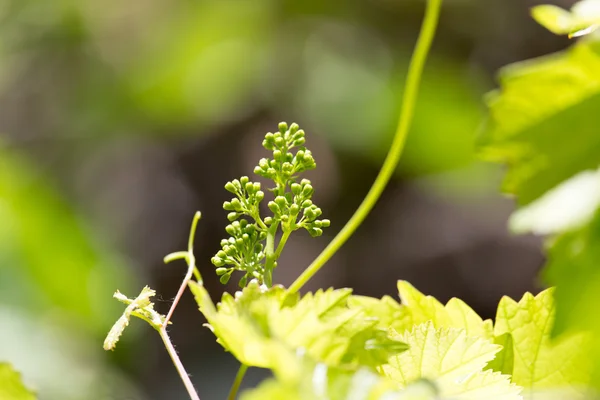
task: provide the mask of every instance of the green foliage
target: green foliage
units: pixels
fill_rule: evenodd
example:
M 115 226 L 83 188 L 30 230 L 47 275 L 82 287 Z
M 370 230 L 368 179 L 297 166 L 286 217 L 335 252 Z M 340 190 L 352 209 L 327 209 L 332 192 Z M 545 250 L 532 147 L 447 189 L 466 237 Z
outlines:
M 489 370 L 482 370 L 501 348 L 485 338 L 467 335 L 467 331 L 463 329 L 445 328 L 436 329 L 432 321 L 414 326 L 412 330 L 397 336 L 399 340 L 406 341 L 410 350 L 390 358 L 389 364 L 383 367 L 384 374 L 404 386 L 423 378 L 432 380 L 439 389 L 441 395 L 456 399 L 496 399 L 515 400 L 519 399 L 520 388 L 510 383 L 509 377 Z
M 318 291 L 300 298 L 296 295 L 291 295 L 279 285 L 269 288 L 254 280 L 234 296 L 225 293 L 219 304 L 215 307 L 203 286 L 195 282 L 190 282 L 190 287 L 202 312 L 207 319 L 209 328 L 215 333 L 220 344 L 234 355 L 245 365 L 273 369 L 289 375 L 296 375 L 301 367 L 294 361 L 299 353 L 310 359 L 331 366 L 351 370 L 361 367 L 376 367 L 386 362 L 389 356 L 405 350 L 405 344 L 388 336 L 387 332 L 377 327 L 377 319 L 367 317 L 363 311 L 346 307 L 351 293 L 349 289 Z
M 96 237 L 86 230 L 86 222 L 79 217 L 55 188 L 44 172 L 34 168 L 27 158 L 19 156 L 18 151 L 4 146 L 0 139 L 0 304 L 24 306 L 32 315 L 39 316 L 58 308 L 62 314 L 72 320 L 81 322 L 92 332 L 103 332 L 111 321 L 114 307 L 102 300 L 107 290 L 112 292 L 112 279 L 119 280 L 123 286 L 128 286 L 130 277 L 117 258 L 101 245 Z
M 600 300 L 600 270 L 597 263 L 600 258 L 600 213 L 589 224 L 577 230 L 565 233 L 554 240 L 549 251 L 549 260 L 544 275 L 548 281 L 559 283 L 556 290 L 557 310 L 557 320 L 554 326 L 554 333 L 559 334 L 566 332 L 570 329 L 582 329 L 600 332 L 600 321 L 596 318 L 592 318 L 595 312 L 595 306 Z
M 225 231 L 231 236 L 221 242 L 222 249 L 211 259 L 224 285 L 235 271 L 242 271 L 241 290 L 232 295 L 225 293 L 217 306 L 212 301 L 194 264 L 192 230 L 188 252 L 173 253 L 166 260 L 185 258 L 189 269 L 174 304 L 188 285 L 218 342 L 243 364 L 230 396 L 233 400 L 246 367 L 253 366 L 271 369 L 275 377 L 243 395 L 243 399 L 350 399 L 354 400 L 407 399 L 495 400 L 589 398 L 595 394 L 600 369 L 600 347 L 592 339 L 600 334 L 600 325 L 594 316 L 600 287 L 597 269 L 600 217 L 568 226 L 550 241 L 550 267 L 545 276 L 562 284 L 557 288 L 558 309 L 555 305 L 554 289 L 548 289 L 535 296 L 527 292 L 518 303 L 506 297 L 500 301 L 495 322 L 485 320 L 459 299 L 452 299 L 445 305 L 403 281 L 398 282 L 400 304 L 390 297 L 379 299 L 351 295 L 351 289 L 323 290 L 299 296 L 298 289 L 323 264 L 313 263 L 289 290 L 272 283 L 272 272 L 291 232 L 301 228 L 318 237 L 330 221 L 318 219 L 322 211 L 312 203 L 313 186 L 298 175 L 317 166 L 305 146 L 304 132 L 295 124 L 280 123 L 278 133 L 267 133 L 262 147 L 273 152 L 273 159 L 261 159 L 254 173 L 273 182 L 273 200 L 266 204 L 272 215 L 263 218 L 261 184 L 244 177 L 228 182 L 224 187 L 236 197 L 224 204 L 230 222 Z M 481 141 L 481 154 L 489 160 L 509 164 L 503 190 L 516 196 L 521 206 L 536 207 L 555 189 L 574 176 L 600 166 L 600 139 L 595 126 L 579 122 L 600 108 L 600 43 L 592 36 L 563 53 L 506 68 L 501 78 L 501 88 L 489 97 L 491 117 Z M 198 398 L 165 332 L 167 318 L 156 314 L 149 299 L 155 293 L 147 288 L 133 301 L 117 293 L 115 297 L 129 305 L 108 336 L 105 348 L 112 349 L 132 315 L 146 320 L 158 330 L 193 400 Z M 534 15 L 555 32 L 580 35 L 594 28 L 596 15 L 581 12 L 596 7 L 597 1 L 587 0 L 575 6 L 570 14 L 547 6 L 535 8 Z M 425 41 L 418 44 L 409 75 L 407 111 L 410 119 L 422 66 L 437 22 L 440 0 L 429 0 L 423 31 Z M 387 172 L 395 169 L 408 125 L 402 119 L 391 154 L 374 186 L 382 189 Z M 360 222 L 378 195 L 368 194 L 365 207 L 352 218 Z
M 401 305 L 391 298 L 386 296 L 380 300 L 359 296 L 353 296 L 349 302 L 351 306 L 364 309 L 370 315 L 378 318 L 382 328 L 392 328 L 399 333 L 412 330 L 414 326 L 430 321 L 434 324 L 434 328 L 458 328 L 465 329 L 468 334 L 474 336 L 480 336 L 488 339 L 492 338 L 493 329 L 491 320 L 484 321 L 467 305 L 459 299 L 453 298 L 445 306 L 431 296 L 426 296 L 406 281 L 398 281 L 399 295 L 403 305 Z
M 503 371 L 510 371 L 512 381 L 524 388 L 524 397 L 535 398 L 535 394 L 542 390 L 559 389 L 563 395 L 570 399 L 585 398 L 583 389 L 590 383 L 589 363 L 587 358 L 589 335 L 582 334 L 563 336 L 551 342 L 551 332 L 555 312 L 553 290 L 549 289 L 535 296 L 526 293 L 518 303 L 505 296 L 499 303 L 494 330 L 495 335 L 499 337 L 510 335 L 512 348 L 505 341 L 503 360 L 494 366 Z
M 552 32 L 559 35 L 568 35 L 571 37 L 584 35 L 594 31 L 600 24 L 600 1 L 596 0 L 582 0 L 574 5 L 569 12 L 559 7 L 552 5 L 540 5 L 532 8 L 532 15 L 536 21 Z
M 13 369 L 10 364 L 4 363 L 0 363 L 0 399 L 13 400 L 35 400 L 36 396 L 29 390 L 24 385 L 21 380 L 20 374 Z
M 516 195 L 518 202 L 523 205 L 530 203 L 565 180 L 584 170 L 596 169 L 600 163 L 600 137 L 597 133 L 596 126 L 585 122 L 589 115 L 593 115 L 600 106 L 600 76 L 597 72 L 600 68 L 600 44 L 593 42 L 581 42 L 565 52 L 508 66 L 500 74 L 500 90 L 489 95 L 490 118 L 482 139 L 480 150 L 482 157 L 490 161 L 505 163 L 509 166 L 503 185 L 504 192 Z
M 236 196 L 231 200 L 224 203 L 223 208 L 230 213 L 227 217 L 231 223 L 225 228 L 230 237 L 221 241 L 221 250 L 211 259 L 223 284 L 227 283 L 235 270 L 245 272 L 239 283 L 240 287 L 244 287 L 250 279 L 256 279 L 262 284 L 272 285 L 272 271 L 277 265 L 277 261 L 289 236 L 292 232 L 302 228 L 307 230 L 311 236 L 321 236 L 323 228 L 328 227 L 330 223 L 327 219 L 316 219 L 323 213 L 311 200 L 314 190 L 309 179 L 303 179 L 298 183 L 298 177 L 302 172 L 316 168 L 316 164 L 310 151 L 303 146 L 305 142 L 305 133 L 295 123 L 290 126 L 283 122 L 279 126 L 279 131 L 275 133 L 267 133 L 262 146 L 273 153 L 273 159 L 262 158 L 253 173 L 274 182 L 275 187 L 269 189 L 275 198 L 267 203 L 272 216 L 261 218 L 260 202 L 266 197 L 259 182 L 252 182 L 245 176 L 226 183 L 225 189 Z M 276 248 L 274 241 L 279 228 L 281 228 L 282 236 Z
M 526 295 L 518 304 L 505 298 L 500 305 L 495 334 L 505 333 L 504 338 L 497 336 L 495 341 L 507 340 L 512 342 L 512 353 L 502 356 L 503 362 L 495 361 L 490 365 L 505 372 L 512 370 L 515 382 L 536 393 L 552 386 L 567 386 L 559 392 L 564 396 L 583 392 L 581 386 L 590 385 L 600 388 L 597 378 L 600 370 L 600 346 L 587 336 L 596 337 L 600 334 L 600 325 L 595 317 L 600 287 L 598 233 L 598 168 L 600 164 L 600 137 L 597 131 L 597 111 L 600 106 L 600 42 L 595 34 L 582 39 L 565 52 L 508 66 L 501 76 L 501 89 L 490 96 L 490 122 L 482 139 L 481 154 L 489 160 L 509 164 L 503 190 L 516 196 L 522 206 L 513 216 L 511 224 L 518 232 L 532 232 L 552 235 L 547 239 L 548 261 L 542 275 L 546 282 L 556 286 L 556 307 L 549 293 L 544 293 L 535 298 Z M 587 33 L 597 27 L 600 3 L 595 0 L 586 0 L 575 5 L 570 13 L 551 6 L 535 7 L 533 15 L 547 27 L 557 33 Z M 513 321 L 509 323 L 505 313 L 511 313 Z
M 399 400 L 442 400 L 435 385 L 425 380 L 414 383 L 401 391 L 393 382 L 366 369 L 361 369 L 354 372 L 332 368 L 321 363 L 311 368 L 306 368 L 301 375 L 301 379 L 294 380 L 289 382 L 273 379 L 265 381 L 257 388 L 246 392 L 241 396 L 242 400 L 260 400 L 264 399 L 283 400 L 310 400 L 314 399 L 347 400 L 361 399 L 368 400 L 390 399 Z

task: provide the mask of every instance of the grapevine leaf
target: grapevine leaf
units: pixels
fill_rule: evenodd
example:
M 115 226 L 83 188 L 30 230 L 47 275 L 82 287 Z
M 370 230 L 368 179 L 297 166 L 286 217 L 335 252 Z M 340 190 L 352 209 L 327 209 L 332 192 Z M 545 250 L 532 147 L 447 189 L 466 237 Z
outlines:
M 391 357 L 388 364 L 382 367 L 384 375 L 404 386 L 423 378 L 432 380 L 440 390 L 441 396 L 447 396 L 457 400 L 464 399 L 490 399 L 515 400 L 519 399 L 520 388 L 510 383 L 507 376 L 488 370 L 482 371 L 487 364 L 502 347 L 483 338 L 468 336 L 466 329 L 446 328 L 435 329 L 433 322 L 429 321 L 399 335 L 398 339 L 408 343 L 409 351 Z
M 568 394 L 571 400 L 582 394 L 582 390 L 589 381 L 589 367 L 586 361 L 587 336 L 583 334 L 568 335 L 559 337 L 552 341 L 550 335 L 555 312 L 553 290 L 548 289 L 535 296 L 527 292 L 518 303 L 507 297 L 502 298 L 498 307 L 495 328 L 495 334 L 499 336 L 507 333 L 511 335 L 513 348 L 505 347 L 508 351 L 513 351 L 513 357 L 499 356 L 505 360 L 509 360 L 513 363 L 512 370 L 512 382 L 523 387 L 525 398 L 532 398 L 542 390 L 554 389 L 561 390 L 563 394 Z
M 600 43 L 588 41 L 578 43 L 565 52 L 511 65 L 503 70 L 500 77 L 500 90 L 491 94 L 488 102 L 490 117 L 480 144 L 480 154 L 489 161 L 507 163 L 509 167 L 503 183 L 503 191 L 516 195 L 519 203 L 525 206 L 562 182 L 582 171 L 597 168 L 600 163 L 600 137 L 597 133 L 596 125 L 587 123 L 590 115 L 595 115 L 600 106 L 600 76 L 597 72 L 600 68 Z
M 492 339 L 492 320 L 482 320 L 477 313 L 462 301 L 456 298 L 451 299 L 445 306 L 432 296 L 426 296 L 406 281 L 398 281 L 399 296 L 403 304 L 399 304 L 389 297 L 385 297 L 380 300 L 358 296 L 353 296 L 350 302 L 351 306 L 364 308 L 367 314 L 378 318 L 383 328 L 391 327 L 400 333 L 410 330 L 416 325 L 431 321 L 436 328 L 461 328 L 466 330 L 469 335 Z
M 13 369 L 8 363 L 0 363 L 0 399 L 13 400 L 35 400 L 36 396 L 29 390 L 25 386 L 22 382 L 20 374 Z
M 554 5 L 540 5 L 532 8 L 532 15 L 535 20 L 550 31 L 558 35 L 581 36 L 591 32 L 597 28 L 600 23 L 600 1 L 596 0 L 582 0 L 572 7 L 570 12 Z
M 410 397 L 410 391 L 405 398 L 396 385 L 391 381 L 382 377 L 367 369 L 360 369 L 354 372 L 349 372 L 341 369 L 331 368 L 324 364 L 318 364 L 312 368 L 305 368 L 301 377 L 294 381 L 277 380 L 273 379 L 268 380 L 255 389 L 242 394 L 242 400 L 260 400 L 264 399 L 281 400 L 318 400 L 322 399 L 335 400 L 375 400 L 387 398 L 402 400 L 434 400 L 435 391 L 430 386 L 428 396 Z
M 597 210 L 600 206 L 600 169 L 593 171 L 584 171 L 561 183 L 530 204 L 514 212 L 510 219 L 510 228 L 512 232 L 520 234 L 525 233 L 532 233 L 538 235 L 545 235 L 561 233 L 583 227 L 593 219 Z
M 502 349 L 491 362 L 489 362 L 486 368 L 491 370 L 500 372 L 506 375 L 511 375 L 513 371 L 514 359 L 514 348 L 512 335 L 509 333 L 505 333 L 494 337 L 494 343 L 500 345 Z
M 305 354 L 314 360 L 332 366 L 341 365 L 353 369 L 361 365 L 375 367 L 386 362 L 388 357 L 406 349 L 405 344 L 389 337 L 387 332 L 377 328 L 377 320 L 369 317 L 361 310 L 351 309 L 346 305 L 352 290 L 347 289 L 319 291 L 314 294 L 308 294 L 300 299 L 296 296 L 291 296 L 281 287 L 268 288 L 259 285 L 257 281 L 252 281 L 248 286 L 234 296 L 224 294 L 220 303 L 215 307 L 203 286 L 194 282 L 189 283 L 202 313 L 207 319 L 209 327 L 215 333 L 218 342 L 245 364 L 277 370 L 283 365 L 286 373 L 299 373 L 286 365 L 292 365 L 297 354 Z

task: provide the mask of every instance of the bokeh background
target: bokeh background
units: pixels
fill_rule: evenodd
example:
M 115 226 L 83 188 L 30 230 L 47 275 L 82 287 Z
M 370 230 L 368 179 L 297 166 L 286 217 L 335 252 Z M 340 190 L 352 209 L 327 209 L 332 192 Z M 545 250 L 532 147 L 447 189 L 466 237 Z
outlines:
M 308 133 L 308 143 L 318 163 L 318 172 L 309 174 L 316 189 L 316 200 L 333 226 L 317 240 L 299 233 L 290 240 L 274 279 L 288 285 L 347 221 L 372 183 L 393 136 L 406 69 L 424 11 L 423 0 L 103 0 L 0 0 L 0 359 L 12 362 L 43 400 L 134 400 L 186 399 L 186 395 L 157 334 L 141 321 L 134 321 L 113 353 L 102 351 L 103 338 L 123 307 L 110 297 L 116 289 L 133 296 L 147 283 L 158 291 L 157 308 L 165 313 L 185 271 L 184 264 L 163 265 L 162 258 L 169 252 L 184 249 L 193 212 L 204 212 L 195 243 L 199 266 L 216 301 L 222 291 L 209 260 L 224 235 L 225 213 L 220 206 L 229 196 L 222 187 L 227 180 L 247 174 L 264 154 L 259 142 L 279 121 L 296 122 Z M 543 261 L 538 238 L 508 235 L 506 222 L 514 203 L 498 194 L 501 168 L 475 162 L 474 142 L 485 115 L 484 93 L 494 88 L 497 69 L 507 64 L 563 49 L 570 43 L 543 30 L 529 16 L 529 7 L 546 2 L 526 0 L 446 0 L 435 45 L 426 69 L 414 124 L 397 174 L 368 220 L 307 288 L 350 286 L 360 295 L 396 295 L 395 280 L 405 279 L 443 301 L 459 295 L 485 317 L 492 317 L 498 300 L 504 294 L 516 297 L 538 287 L 537 272 Z M 185 295 L 173 318 L 172 338 L 203 399 L 224 399 L 237 369 L 236 362 L 215 343 L 189 293 Z M 243 384 L 254 385 L 265 373 L 253 369 Z M 547 1 L 568 8 L 574 1 Z

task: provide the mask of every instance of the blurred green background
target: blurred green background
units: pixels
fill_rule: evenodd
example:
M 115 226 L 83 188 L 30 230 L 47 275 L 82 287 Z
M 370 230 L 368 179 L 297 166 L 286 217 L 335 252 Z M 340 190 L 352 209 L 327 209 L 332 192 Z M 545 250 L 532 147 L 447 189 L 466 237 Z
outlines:
M 407 66 L 425 7 L 422 0 L 169 0 L 91 1 L 0 0 L 0 359 L 12 362 L 43 400 L 100 400 L 183 399 L 187 397 L 157 335 L 140 321 L 134 321 L 114 353 L 102 352 L 102 339 L 123 308 L 110 297 L 116 289 L 133 296 L 147 283 L 159 292 L 157 309 L 166 311 L 184 273 L 184 265 L 162 265 L 163 255 L 184 248 L 192 215 L 197 209 L 203 212 L 196 243 L 198 259 L 215 300 L 222 292 L 209 261 L 225 231 L 226 219 L 220 204 L 229 197 L 222 187 L 227 180 L 249 173 L 262 154 L 260 138 L 280 121 L 297 122 L 305 131 L 319 167 L 312 175 L 318 203 L 333 226 L 326 235 L 315 240 L 300 234 L 291 240 L 274 279 L 288 285 L 346 221 L 366 193 L 384 157 L 394 131 Z M 458 295 L 486 317 L 492 316 L 499 297 L 536 289 L 536 273 L 542 261 L 538 240 L 531 237 L 509 237 L 505 224 L 513 203 L 499 195 L 500 169 L 474 162 L 473 144 L 486 113 L 481 96 L 494 87 L 494 73 L 502 65 L 563 49 L 569 42 L 545 31 L 529 18 L 528 9 L 540 1 L 522 0 L 446 0 L 436 41 L 426 70 L 414 123 L 398 174 L 366 223 L 308 288 L 350 286 L 363 295 L 395 294 L 395 281 L 403 278 L 442 301 Z M 172 337 L 203 399 L 224 398 L 238 366 L 215 342 L 188 293 L 173 317 Z M 265 374 L 253 370 L 244 385 L 254 385 Z M 553 1 L 567 8 L 572 1 Z

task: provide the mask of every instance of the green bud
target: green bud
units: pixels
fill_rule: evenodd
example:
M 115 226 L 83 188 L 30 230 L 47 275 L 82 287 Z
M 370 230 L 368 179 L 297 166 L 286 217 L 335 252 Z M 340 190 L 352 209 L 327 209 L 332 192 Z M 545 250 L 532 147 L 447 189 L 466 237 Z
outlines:
M 236 232 L 236 228 L 233 225 L 229 224 L 231 225 L 227 225 L 225 229 L 227 233 L 233 236 Z
M 257 202 L 259 202 L 263 200 L 265 195 L 264 192 L 263 192 L 259 190 L 259 191 L 256 192 L 256 196 Z
M 283 196 L 277 196 L 274 200 L 274 201 L 280 208 L 284 208 L 287 204 L 288 203 L 286 198 Z
M 299 129 L 299 125 L 296 123 L 292 123 L 292 124 L 289 129 L 289 130 L 291 134 L 295 134 L 298 130 Z
M 282 165 L 282 171 L 287 174 L 291 174 L 291 173 L 293 170 L 293 166 L 292 164 L 288 162 L 284 162 Z
M 250 236 L 246 233 L 245 232 L 242 236 L 242 240 L 245 242 L 249 241 L 250 240 Z
M 223 259 L 215 256 L 211 258 L 211 261 L 215 266 L 220 267 L 224 265 L 225 263 Z M 226 270 L 226 268 L 217 268 L 217 274 L 219 274 L 218 270 Z
M 330 220 L 326 219 L 324 219 L 320 221 L 321 223 L 321 227 L 329 227 L 330 225 Z
M 270 201 L 268 204 L 268 207 L 274 214 L 278 214 L 280 212 L 280 208 L 279 207 L 274 201 Z M 265 220 L 265 224 L 267 219 L 267 217 Z
M 318 228 L 313 228 L 308 230 L 309 234 L 313 237 L 317 237 L 322 235 L 322 229 Z
M 216 269 L 216 273 L 219 277 L 220 276 L 228 272 L 229 269 L 227 268 L 218 268 Z
M 297 183 L 292 183 L 291 186 L 291 190 L 294 195 L 299 195 L 302 189 L 301 185 Z
M 244 242 L 245 241 L 241 238 L 237 238 L 235 242 L 236 242 L 236 247 L 240 248 L 241 247 L 243 246 Z
M 239 282 L 239 286 L 242 287 L 242 288 L 246 286 L 247 280 L 247 275 L 246 275 L 242 277 Z
M 280 122 L 278 125 L 279 132 L 283 133 L 282 134 L 286 132 L 288 128 L 288 126 L 286 122 Z
M 296 204 L 292 204 L 290 207 L 290 213 L 293 215 L 297 215 L 299 213 L 300 209 L 300 207 Z
M 275 160 L 280 160 L 282 155 L 281 151 L 279 150 L 274 150 L 273 152 L 273 156 Z
M 233 198 L 230 203 L 234 210 L 239 212 L 240 211 L 242 210 L 242 206 L 241 201 L 237 198 Z
M 223 204 L 223 209 L 227 211 L 231 211 L 235 208 L 233 208 L 231 202 L 227 201 L 226 200 Z
M 309 207 L 313 205 L 313 202 L 310 200 L 304 200 L 301 205 L 302 208 L 304 209 Z
M 222 259 L 227 257 L 226 253 L 222 250 L 219 250 L 216 255 L 216 257 L 217 257 Z
M 238 217 L 239 219 L 239 214 L 236 212 L 230 212 L 232 213 L 228 213 L 227 218 L 230 222 L 233 221 L 235 221 Z
M 219 280 L 220 280 L 221 284 L 227 284 L 231 277 L 231 273 L 227 273 L 227 274 L 222 275 Z
M 235 255 L 237 251 L 235 247 L 233 246 L 226 246 L 224 249 L 226 255 L 231 257 Z
M 313 193 L 313 189 L 312 185 L 308 184 L 307 184 L 303 187 L 302 192 L 302 194 L 307 197 L 311 195 Z
M 225 188 L 228 191 L 234 194 L 236 193 L 236 188 L 233 182 L 230 181 L 226 183 Z
M 272 221 L 273 223 L 273 218 L 271 217 L 267 217 L 265 218 L 264 219 L 264 223 L 267 225 L 271 225 Z M 270 206 L 269 207 L 270 209 Z
M 249 178 L 247 176 L 243 176 L 240 178 L 240 182 L 242 186 L 244 186 L 249 182 Z

